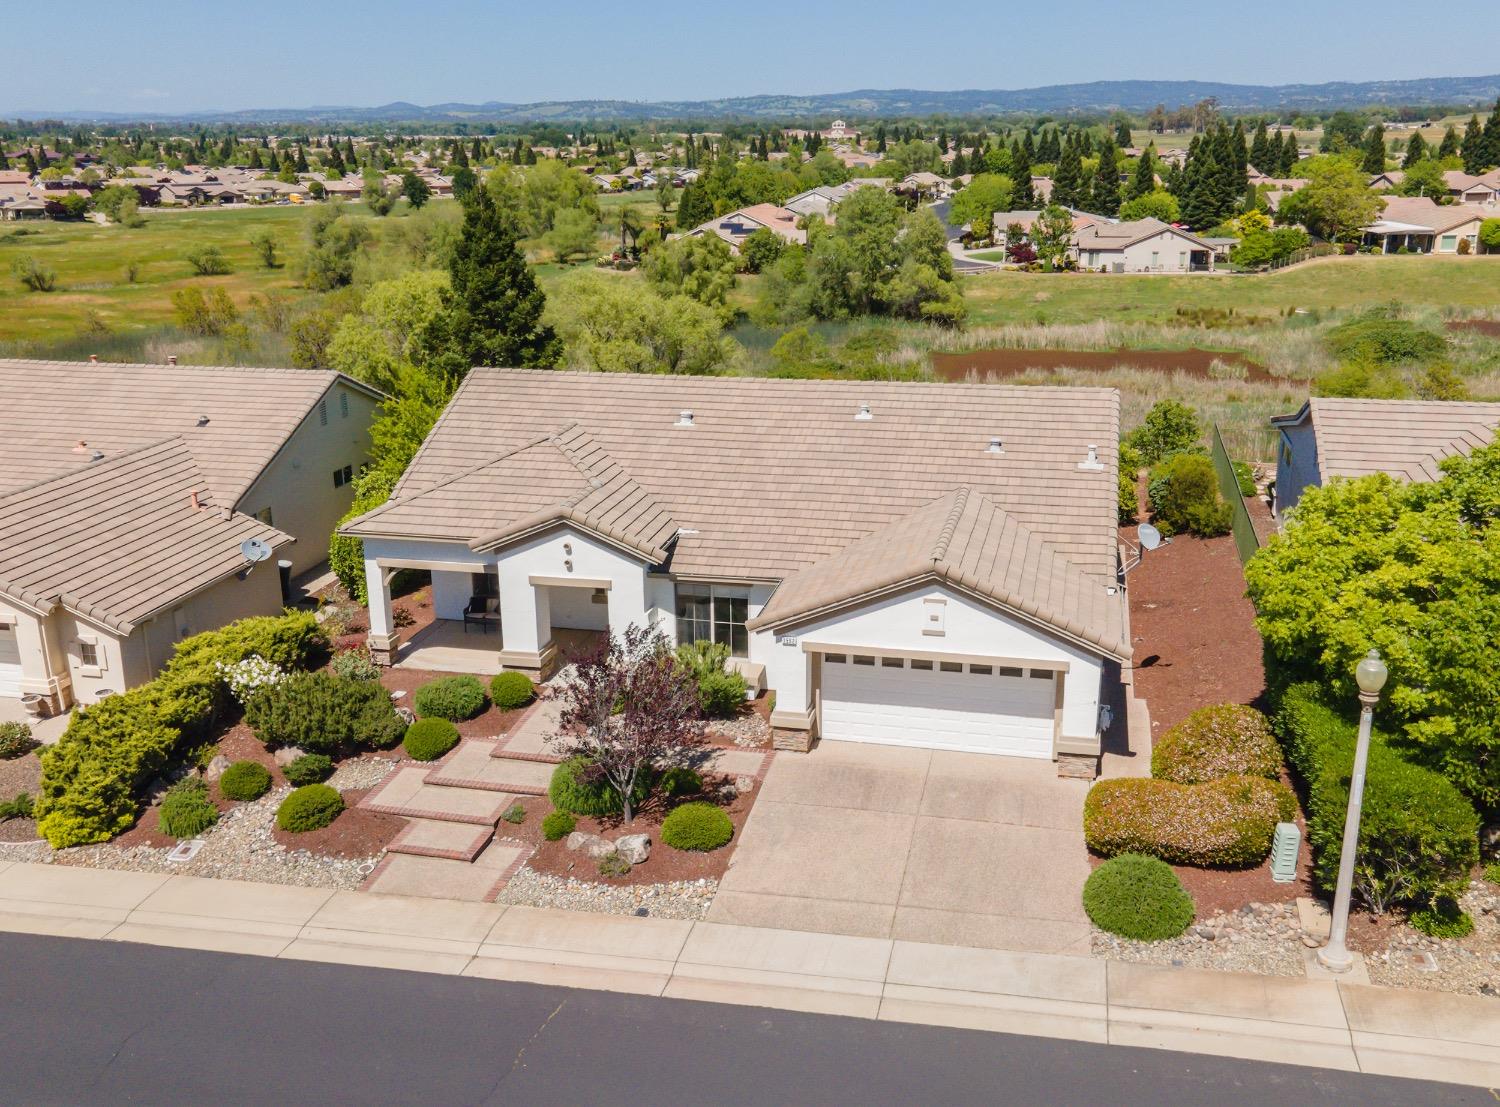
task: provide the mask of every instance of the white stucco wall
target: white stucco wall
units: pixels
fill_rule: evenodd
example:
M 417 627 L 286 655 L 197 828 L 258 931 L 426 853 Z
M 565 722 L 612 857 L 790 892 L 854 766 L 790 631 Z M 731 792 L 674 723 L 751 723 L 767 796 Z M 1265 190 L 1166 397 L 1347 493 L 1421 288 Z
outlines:
M 585 587 L 554 587 L 548 588 L 552 627 L 557 628 L 588 630 L 608 630 L 609 603 L 595 602 L 593 590 Z
M 631 623 L 647 625 L 646 568 L 641 561 L 616 548 L 568 528 L 558 528 L 497 554 L 502 623 L 506 650 L 536 651 L 546 642 L 552 623 L 550 592 L 572 589 L 532 588 L 531 577 L 566 579 L 609 581 L 608 627 L 619 634 Z
M 1061 734 L 1065 737 L 1092 739 L 1096 732 L 1103 668 L 1102 658 L 956 592 L 936 585 L 903 593 L 837 616 L 787 631 L 780 643 L 768 632 L 757 633 L 752 640 L 751 658 L 767 665 L 768 686 L 776 691 L 778 712 L 810 711 L 811 659 L 803 645 L 814 642 L 858 648 L 910 651 L 917 654 L 943 654 L 1051 663 L 1066 668 Z M 930 598 L 943 600 L 944 623 L 942 636 L 925 634 Z
M 1126 272 L 1147 272 L 1151 271 L 1188 272 L 1195 246 L 1186 239 L 1170 231 L 1164 231 L 1121 250 L 1097 250 L 1097 257 L 1091 260 L 1088 248 L 1078 251 L 1079 264 L 1089 268 L 1106 267 L 1112 271 L 1114 265 L 1123 262 Z M 1156 270 L 1152 265 L 1153 251 L 1158 255 Z

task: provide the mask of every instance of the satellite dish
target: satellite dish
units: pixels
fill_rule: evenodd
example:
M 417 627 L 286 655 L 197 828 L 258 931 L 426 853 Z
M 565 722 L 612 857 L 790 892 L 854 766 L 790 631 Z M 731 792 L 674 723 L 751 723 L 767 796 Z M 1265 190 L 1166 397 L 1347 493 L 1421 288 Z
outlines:
M 1163 541 L 1163 537 L 1159 529 L 1148 523 L 1143 523 L 1138 528 L 1137 533 L 1139 545 L 1145 550 L 1150 551 L 1159 548 Z
M 273 549 L 269 544 L 259 539 L 249 538 L 240 544 L 240 551 L 246 562 L 253 564 L 265 561 L 273 555 Z

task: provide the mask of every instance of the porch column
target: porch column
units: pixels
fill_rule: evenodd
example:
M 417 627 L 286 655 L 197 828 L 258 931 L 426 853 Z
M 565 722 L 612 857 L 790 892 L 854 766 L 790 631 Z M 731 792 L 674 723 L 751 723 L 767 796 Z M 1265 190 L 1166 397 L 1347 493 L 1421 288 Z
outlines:
M 796 752 L 809 752 L 817 734 L 822 666 L 821 654 L 801 650 L 799 646 L 779 643 L 774 647 L 776 653 L 768 667 L 768 679 L 774 675 L 776 707 L 769 718 L 775 749 Z
M 55 715 L 67 710 L 74 702 L 66 652 L 60 640 L 53 618 L 17 613 L 16 634 L 22 670 L 20 689 L 22 695 L 36 694 L 42 697 L 45 715 Z
M 532 584 L 522 564 L 512 564 L 502 560 L 498 566 L 502 646 L 499 660 L 505 669 L 525 672 L 535 680 L 546 679 L 555 652 L 551 640 L 552 631 L 548 587 Z
M 365 569 L 370 627 L 367 642 L 372 658 L 378 665 L 389 666 L 394 663 L 396 652 L 400 642 L 400 635 L 394 626 L 389 581 L 385 571 L 376 559 L 365 558 Z

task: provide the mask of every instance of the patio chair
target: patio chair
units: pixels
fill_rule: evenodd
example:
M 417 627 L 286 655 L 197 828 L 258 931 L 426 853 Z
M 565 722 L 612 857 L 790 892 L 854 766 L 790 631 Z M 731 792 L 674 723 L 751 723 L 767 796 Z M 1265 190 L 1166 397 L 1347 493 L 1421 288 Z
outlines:
M 466 635 L 469 625 L 476 624 L 482 628 L 482 633 L 488 633 L 499 623 L 495 614 L 489 610 L 490 598 L 474 594 L 464 609 L 463 614 L 463 631 Z

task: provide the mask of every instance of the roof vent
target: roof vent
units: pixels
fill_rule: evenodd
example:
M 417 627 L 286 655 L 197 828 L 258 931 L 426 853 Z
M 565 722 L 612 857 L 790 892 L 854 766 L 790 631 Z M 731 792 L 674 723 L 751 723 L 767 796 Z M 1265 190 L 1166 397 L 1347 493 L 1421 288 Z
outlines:
M 200 427 L 208 425 L 210 421 L 210 417 L 206 414 L 200 414 L 197 418 L 196 425 Z
M 81 454 L 89 452 L 89 446 L 85 440 L 80 439 L 76 443 L 72 450 L 73 453 Z
M 679 427 L 690 427 L 694 426 L 694 415 L 691 409 L 684 409 L 679 412 L 679 416 L 675 425 Z
M 89 362 L 92 364 L 97 364 L 99 360 L 97 354 L 89 354 Z
M 1004 455 L 1003 443 L 1000 436 L 991 436 L 986 452 L 992 455 Z
M 96 449 L 91 452 L 90 457 L 90 462 L 97 462 L 103 460 L 105 455 L 102 451 Z
M 1098 448 L 1096 444 L 1088 444 L 1086 459 L 1078 464 L 1077 469 L 1085 471 L 1103 471 L 1104 465 L 1099 461 L 1098 454 Z
M 178 364 L 178 359 L 176 355 L 168 355 L 166 360 L 168 365 L 175 366 Z
M 871 410 L 871 404 L 867 401 L 863 401 L 860 405 L 857 413 L 855 417 L 856 421 L 871 421 L 874 417 Z

